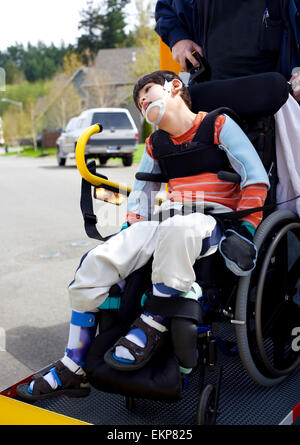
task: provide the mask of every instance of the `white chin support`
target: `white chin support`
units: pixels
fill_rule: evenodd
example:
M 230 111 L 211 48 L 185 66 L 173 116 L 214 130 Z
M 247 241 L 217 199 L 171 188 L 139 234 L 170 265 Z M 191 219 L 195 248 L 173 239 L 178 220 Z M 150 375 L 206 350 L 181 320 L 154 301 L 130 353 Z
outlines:
M 158 125 L 160 122 L 162 118 L 166 108 L 166 98 L 171 95 L 171 91 L 172 81 L 167 81 L 166 79 L 164 86 L 164 93 L 162 99 L 157 100 L 151 103 L 147 109 L 145 114 L 145 118 L 148 123 L 154 125 Z M 154 121 L 150 120 L 149 115 L 148 115 L 150 110 L 155 107 L 159 107 L 159 113 L 157 119 Z
M 151 103 L 147 109 L 146 112 L 145 116 L 146 120 L 149 124 L 156 125 L 158 125 L 160 122 L 162 118 L 165 111 L 166 105 L 165 100 L 161 99 Z M 148 115 L 150 110 L 155 107 L 158 107 L 159 109 L 159 113 L 157 118 L 155 121 L 151 121 Z

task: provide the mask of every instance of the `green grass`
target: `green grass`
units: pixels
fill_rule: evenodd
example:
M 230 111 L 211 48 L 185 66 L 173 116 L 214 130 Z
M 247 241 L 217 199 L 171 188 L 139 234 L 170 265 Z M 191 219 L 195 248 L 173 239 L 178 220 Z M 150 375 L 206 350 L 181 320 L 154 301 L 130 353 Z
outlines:
M 37 157 L 56 154 L 56 148 L 46 148 L 44 149 L 38 148 L 35 152 L 34 147 L 28 146 L 29 147 L 24 147 L 22 151 L 18 154 L 19 156 L 32 157 Z
M 39 148 L 35 151 L 33 146 L 24 146 L 21 151 L 10 151 L 7 153 L 2 154 L 2 156 L 8 156 L 15 155 L 19 157 L 32 157 L 34 158 L 42 156 L 53 155 L 56 153 L 56 148 L 51 148 L 43 149 Z
M 8 156 L 15 155 L 19 157 L 30 157 L 35 158 L 43 156 L 54 155 L 56 154 L 56 148 L 48 148 L 43 149 L 39 148 L 35 151 L 33 146 L 26 146 L 20 151 L 11 151 L 11 150 L 7 153 L 1 154 L 1 156 Z M 134 153 L 134 163 L 140 163 L 144 151 L 145 143 L 140 143 L 142 144 L 138 144 L 138 146 Z M 120 161 L 121 163 L 121 159 L 117 159 Z
M 143 143 L 139 144 L 138 145 L 138 146 L 134 154 L 134 163 L 140 163 L 144 150 L 145 146 L 145 144 Z

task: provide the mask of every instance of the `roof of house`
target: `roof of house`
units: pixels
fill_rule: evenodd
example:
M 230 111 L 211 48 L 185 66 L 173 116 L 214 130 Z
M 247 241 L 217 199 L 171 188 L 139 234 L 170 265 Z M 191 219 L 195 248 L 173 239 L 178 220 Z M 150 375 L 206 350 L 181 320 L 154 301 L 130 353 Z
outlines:
M 130 68 L 135 60 L 138 53 L 143 51 L 143 48 L 139 47 L 131 47 L 127 48 L 102 49 L 98 53 L 94 62 L 94 68 L 96 72 L 103 73 L 103 77 L 107 72 L 107 76 L 104 80 L 104 83 L 108 85 L 126 85 L 135 83 L 136 79 L 134 75 L 130 72 Z M 92 69 L 88 69 L 82 86 L 88 87 L 95 84 L 95 75 Z

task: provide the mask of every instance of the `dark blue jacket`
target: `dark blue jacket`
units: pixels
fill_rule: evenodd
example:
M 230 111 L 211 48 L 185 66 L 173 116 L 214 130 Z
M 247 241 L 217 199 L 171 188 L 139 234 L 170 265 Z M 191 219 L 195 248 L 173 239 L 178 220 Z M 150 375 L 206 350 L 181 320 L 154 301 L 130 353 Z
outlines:
M 201 29 L 198 12 L 197 0 L 158 0 L 156 6 L 155 14 L 156 24 L 156 31 L 163 41 L 171 48 L 177 41 L 185 39 L 190 39 L 199 44 L 200 29 Z
M 155 15 L 156 23 L 156 31 L 163 41 L 171 48 L 178 41 L 184 39 L 191 39 L 205 49 L 206 41 L 206 34 L 208 19 L 209 0 L 157 0 Z M 281 16 L 283 23 L 283 28 L 282 41 L 280 55 L 280 62 L 278 66 L 278 71 L 282 73 L 289 80 L 292 68 L 296 66 L 300 66 L 300 0 L 280 0 L 281 12 Z
M 280 66 L 279 71 L 283 74 L 288 78 L 290 74 L 292 69 L 296 66 L 300 66 L 300 0 L 282 0 L 283 6 L 283 15 L 284 27 L 281 51 L 280 58 Z

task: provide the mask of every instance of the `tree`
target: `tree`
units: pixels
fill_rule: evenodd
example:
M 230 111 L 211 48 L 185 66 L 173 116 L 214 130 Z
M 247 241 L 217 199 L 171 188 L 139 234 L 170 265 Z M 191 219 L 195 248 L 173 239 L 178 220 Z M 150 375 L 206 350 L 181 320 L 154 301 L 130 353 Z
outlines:
M 81 67 L 83 63 L 81 57 L 74 51 L 69 51 L 63 58 L 63 72 L 67 75 L 71 76 Z
M 82 100 L 71 81 L 72 77 L 65 73 L 63 73 L 55 76 L 52 81 L 52 86 L 50 91 L 46 98 L 44 99 L 41 111 L 39 115 L 39 119 L 45 118 L 45 124 L 47 129 L 56 130 L 60 128 L 64 129 L 69 119 L 79 114 L 83 110 Z
M 51 79 L 57 71 L 61 70 L 63 66 L 63 57 L 68 53 L 74 49 L 72 45 L 65 47 L 63 43 L 58 49 L 52 43 L 49 47 L 40 41 L 36 46 L 28 44 L 26 50 L 22 44 L 16 44 L 7 48 L 6 50 L 0 53 L 0 66 L 4 68 L 7 73 L 7 84 L 20 83 L 25 76 L 26 81 L 35 82 L 39 80 Z
M 13 84 L 20 83 L 25 80 L 24 79 L 24 75 L 21 73 L 16 64 L 12 59 L 8 59 L 7 63 L 5 65 L 6 83 L 9 84 Z
M 11 143 L 19 141 L 22 139 L 32 139 L 32 130 L 33 108 L 34 110 L 34 119 L 38 119 L 38 123 L 35 124 L 38 132 L 40 127 L 43 123 L 42 119 L 38 117 L 41 112 L 40 105 L 40 99 L 48 94 L 50 86 L 49 82 L 41 81 L 33 83 L 26 81 L 25 82 L 6 86 L 6 91 L 5 95 L 8 99 L 21 103 L 22 107 L 10 103 L 9 101 L 4 103 L 0 102 L 0 112 L 3 117 L 3 124 L 5 128 L 5 134 L 6 140 Z
M 88 0 L 87 4 L 87 8 L 81 11 L 81 18 L 78 29 L 85 32 L 77 39 L 77 50 L 82 56 L 85 64 L 91 63 L 100 49 L 107 48 L 112 48 L 129 46 L 132 41 L 125 32 L 126 23 L 125 20 L 125 7 L 129 2 L 129 0 L 103 0 L 95 6 L 93 0 Z
M 7 143 L 13 145 L 17 143 L 21 140 L 21 128 L 20 130 L 21 123 L 21 119 L 20 117 L 12 107 L 9 107 L 5 113 L 4 113 L 2 118 L 3 124 L 3 132 L 5 136 L 5 139 Z
M 134 46 L 143 46 L 145 41 L 151 42 L 151 44 L 157 44 L 157 36 L 154 31 L 152 22 L 153 18 L 154 4 L 155 4 L 154 0 L 147 0 L 149 1 L 141 0 L 135 0 L 135 4 L 137 12 L 137 16 L 135 28 L 133 32 L 134 38 Z
M 35 81 L 39 79 L 48 79 L 53 77 L 58 68 L 53 57 L 52 56 L 51 51 L 47 51 L 46 45 L 39 41 L 36 47 L 29 43 L 26 52 L 23 57 L 22 68 L 27 80 L 31 82 Z
M 94 0 L 87 0 L 87 8 L 80 12 L 81 19 L 78 26 L 78 30 L 82 30 L 85 32 L 77 39 L 77 49 L 84 59 L 85 63 L 89 62 L 89 56 L 93 59 L 99 50 L 101 46 L 101 37 L 103 25 L 102 22 L 102 17 L 99 13 L 99 6 L 94 6 Z
M 25 50 L 23 44 L 20 44 L 16 43 L 16 44 L 7 48 L 3 55 L 5 61 L 3 65 L 5 65 L 8 60 L 12 60 L 16 65 L 19 70 L 22 70 L 22 63 L 24 58 Z
M 32 98 L 27 102 L 22 118 L 22 126 L 23 138 L 32 140 L 35 151 L 37 151 L 37 140 L 38 134 L 42 129 L 44 125 L 43 119 L 40 118 L 41 109 L 40 102 L 36 99 Z
M 159 69 L 159 39 L 153 28 L 152 21 L 152 10 L 154 10 L 154 0 L 150 0 L 146 2 L 142 0 L 135 0 L 135 2 L 137 13 L 137 23 L 133 32 L 134 36 L 134 45 L 143 48 L 143 50 L 137 53 L 136 61 L 129 68 L 130 74 L 135 77 L 139 77 Z
M 143 51 L 140 51 L 137 53 L 136 60 L 132 65 L 130 65 L 128 69 L 130 74 L 134 77 L 138 78 L 157 70 L 159 70 L 160 65 L 159 60 L 159 52 L 158 37 L 154 35 L 155 41 L 152 36 L 141 40 L 139 46 L 143 47 Z
M 20 109 L 13 105 L 9 105 L 3 116 L 3 125 L 6 139 L 10 144 L 20 143 L 23 139 L 32 140 L 35 150 L 37 150 L 37 136 L 43 125 L 43 120 L 38 117 L 40 113 L 39 103 L 38 99 L 32 96 L 27 99 L 26 104 L 25 102 Z
M 103 29 L 102 30 L 102 40 L 101 44 L 102 48 L 113 48 L 120 47 L 124 46 L 126 40 L 125 25 L 126 27 L 124 8 L 128 4 L 128 0 L 107 0 L 107 10 L 106 14 L 102 16 Z

